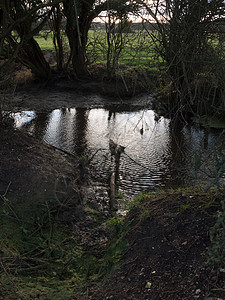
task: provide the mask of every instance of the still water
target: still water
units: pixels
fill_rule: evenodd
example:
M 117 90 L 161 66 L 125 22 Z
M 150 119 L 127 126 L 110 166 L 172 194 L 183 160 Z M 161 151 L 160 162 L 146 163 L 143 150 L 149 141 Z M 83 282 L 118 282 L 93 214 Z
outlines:
M 126 147 L 120 158 L 119 175 L 119 187 L 121 191 L 131 195 L 147 192 L 156 188 L 173 187 L 198 183 L 210 183 L 216 175 L 216 162 L 223 152 L 221 137 L 221 132 L 203 129 L 198 127 L 178 124 L 174 129 L 169 119 L 157 117 L 151 109 L 130 111 L 123 108 L 113 107 L 86 109 L 88 108 L 57 109 L 50 112 L 42 112 L 26 111 L 14 114 L 16 127 L 27 130 L 31 134 L 60 149 L 65 150 L 70 153 L 90 160 L 90 176 L 93 182 L 107 183 L 109 174 L 115 166 L 109 151 L 109 140 L 111 139 L 116 143 Z

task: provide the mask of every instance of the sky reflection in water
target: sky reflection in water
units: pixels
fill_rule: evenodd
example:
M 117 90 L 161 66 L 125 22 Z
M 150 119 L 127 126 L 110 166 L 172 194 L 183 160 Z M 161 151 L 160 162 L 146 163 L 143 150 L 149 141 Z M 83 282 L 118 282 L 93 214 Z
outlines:
M 100 149 L 91 162 L 90 172 L 93 176 L 94 180 L 106 182 L 109 173 L 113 167 L 109 151 L 109 138 L 115 142 L 126 147 L 125 154 L 121 154 L 120 165 L 120 189 L 130 194 L 135 194 L 148 191 L 160 187 L 174 187 L 185 184 L 208 181 L 205 171 L 201 174 L 198 174 L 193 171 L 196 157 L 200 157 L 202 161 L 208 161 L 202 165 L 202 169 L 208 168 L 209 164 L 214 169 L 213 154 L 215 141 L 218 137 L 219 133 L 215 132 L 209 132 L 205 130 L 191 126 L 184 126 L 180 124 L 173 129 L 169 120 L 162 117 L 156 122 L 156 116 L 152 110 L 144 110 L 131 112 L 116 110 L 114 107 L 106 109 L 89 109 L 83 108 L 61 109 L 57 109 L 47 113 L 24 112 L 15 114 L 16 126 L 21 129 L 25 127 L 30 133 L 59 148 L 67 151 L 78 156 L 85 155 L 90 158 L 98 149 Z

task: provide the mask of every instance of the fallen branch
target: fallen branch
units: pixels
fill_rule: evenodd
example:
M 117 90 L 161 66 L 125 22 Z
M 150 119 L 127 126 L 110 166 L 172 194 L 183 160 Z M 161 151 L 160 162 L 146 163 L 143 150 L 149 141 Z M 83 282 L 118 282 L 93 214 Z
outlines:
M 107 151 L 107 149 L 101 148 L 100 148 L 95 151 L 95 152 L 88 161 L 88 163 L 90 163 L 96 154 L 100 151 Z

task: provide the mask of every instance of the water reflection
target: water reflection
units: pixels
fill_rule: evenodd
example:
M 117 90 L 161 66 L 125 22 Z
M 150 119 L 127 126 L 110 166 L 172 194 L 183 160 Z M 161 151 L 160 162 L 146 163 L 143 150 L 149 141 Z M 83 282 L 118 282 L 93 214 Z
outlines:
M 124 106 L 116 107 L 110 107 L 106 109 L 85 109 L 87 108 L 59 109 L 45 113 L 26 112 L 15 115 L 16 126 L 20 128 L 26 127 L 28 131 L 34 135 L 59 148 L 74 154 L 80 157 L 84 154 L 90 159 L 90 173 L 95 181 L 107 182 L 112 167 L 109 150 L 109 140 L 111 139 L 116 143 L 125 147 L 125 153 L 121 154 L 117 180 L 120 184 L 120 189 L 131 194 L 135 194 L 148 191 L 157 187 L 162 187 L 179 186 L 187 183 L 196 182 L 197 177 L 193 176 L 193 172 L 196 155 L 200 156 L 202 160 L 210 158 L 209 151 L 214 145 L 218 135 L 208 131 L 190 126 L 185 126 L 181 124 L 172 125 L 169 119 L 160 118 L 151 110 L 126 111 Z M 201 180 L 206 179 L 201 176 Z
M 37 112 L 36 114 L 35 121 L 33 123 L 33 127 L 31 131 L 33 132 L 36 137 L 43 139 L 43 136 L 48 123 L 49 115 L 51 113 L 47 112 Z
M 75 135 L 74 145 L 76 145 L 74 152 L 75 153 L 79 156 L 87 152 L 87 140 L 88 120 L 88 110 L 85 108 L 77 108 L 76 111 L 76 116 L 75 114 L 76 119 L 75 132 L 74 131 Z M 76 144 L 75 142 L 76 140 Z
M 188 161 L 189 154 L 188 145 L 187 145 L 185 140 L 184 125 L 176 120 L 176 126 L 173 125 L 175 124 L 170 123 L 169 126 L 169 135 L 170 137 L 168 146 L 170 155 L 170 159 L 168 161 L 168 169 L 167 173 L 168 173 L 174 186 L 182 186 L 185 182 L 188 176 L 187 175 L 188 169 L 183 167 L 184 166 L 188 164 L 187 159 Z

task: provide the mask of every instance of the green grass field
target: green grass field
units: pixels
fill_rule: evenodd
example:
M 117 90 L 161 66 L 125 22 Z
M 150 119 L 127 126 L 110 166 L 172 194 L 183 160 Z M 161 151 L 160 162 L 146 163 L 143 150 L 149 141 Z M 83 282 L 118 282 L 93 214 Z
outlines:
M 122 49 L 119 55 L 118 63 L 122 65 L 137 66 L 145 66 L 154 67 L 161 60 L 157 58 L 152 40 L 146 32 L 142 31 L 136 31 L 133 33 L 123 33 L 123 40 Z M 101 63 L 107 61 L 107 50 L 108 48 L 107 43 L 106 32 L 103 30 L 90 30 L 88 35 L 87 54 L 88 64 Z M 41 32 L 40 35 L 35 37 L 42 50 L 49 50 L 54 51 L 54 47 L 53 43 L 52 34 L 46 34 L 45 32 Z M 116 45 L 118 45 L 119 40 L 119 36 L 114 35 L 113 45 L 113 49 L 112 51 L 113 55 L 117 55 Z M 64 43 L 68 45 L 68 41 L 66 37 L 64 39 Z
M 54 51 L 53 39 L 53 35 L 51 33 L 47 35 L 47 34 L 44 33 L 46 32 L 41 32 L 39 35 L 34 37 L 35 39 L 38 43 L 42 51 L 43 50 L 50 50 Z
M 136 31 L 132 33 L 124 33 L 123 38 L 122 51 L 120 52 L 118 62 L 120 64 L 132 66 L 144 66 L 148 65 L 150 66 L 155 65 L 156 61 L 157 60 L 153 42 L 150 36 L 148 36 L 146 32 L 142 31 Z M 96 62 L 106 61 L 107 55 L 107 44 L 106 33 L 103 31 L 94 31 L 90 30 L 89 35 L 89 41 L 87 50 L 87 54 L 92 58 L 96 58 Z M 116 45 L 120 43 L 120 37 L 115 34 L 112 40 L 114 55 L 117 55 Z

